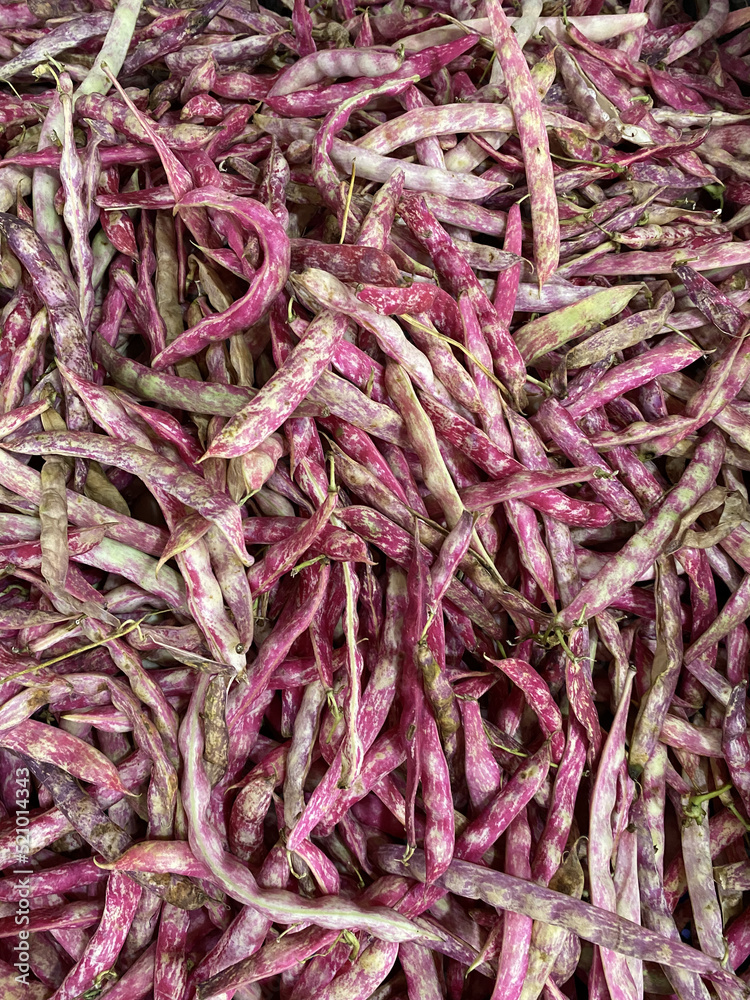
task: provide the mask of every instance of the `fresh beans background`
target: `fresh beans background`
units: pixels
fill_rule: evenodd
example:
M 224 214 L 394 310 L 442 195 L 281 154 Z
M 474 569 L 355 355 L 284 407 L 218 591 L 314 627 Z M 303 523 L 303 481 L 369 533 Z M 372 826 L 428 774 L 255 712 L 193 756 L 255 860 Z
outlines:
M 282 0 L 270 9 L 253 0 L 147 5 L 140 0 L 15 0 L 0 11 L 0 1000 L 739 1000 L 750 995 L 750 499 L 750 13 L 723 0 L 633 0 L 627 10 L 610 0 L 422 0 Z

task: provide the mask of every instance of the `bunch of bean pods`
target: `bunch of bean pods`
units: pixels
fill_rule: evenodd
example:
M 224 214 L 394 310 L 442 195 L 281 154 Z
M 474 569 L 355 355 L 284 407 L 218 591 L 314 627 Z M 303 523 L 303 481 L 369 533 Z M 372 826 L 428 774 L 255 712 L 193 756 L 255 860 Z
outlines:
M 0 9 L 0 1000 L 740 1000 L 750 996 L 750 744 L 747 694 L 750 630 L 750 11 L 716 0 L 692 3 L 602 0 L 417 0 L 287 0 L 274 12 L 251 0 L 143 4 L 141 0 L 21 0 Z

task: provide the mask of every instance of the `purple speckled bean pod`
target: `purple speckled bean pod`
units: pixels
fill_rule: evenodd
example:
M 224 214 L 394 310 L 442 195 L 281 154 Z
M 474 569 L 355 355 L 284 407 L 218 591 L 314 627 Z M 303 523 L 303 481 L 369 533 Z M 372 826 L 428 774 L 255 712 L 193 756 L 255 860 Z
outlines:
M 496 480 L 515 472 L 523 472 L 522 466 L 490 441 L 483 432 L 458 415 L 448 410 L 427 394 L 421 394 L 420 400 L 431 420 L 439 437 L 449 442 L 467 454 L 477 466 Z M 558 492 L 551 490 L 524 497 L 527 504 L 568 524 L 582 525 L 595 523 L 601 525 L 611 523 L 612 515 L 603 505 L 580 501 Z
M 368 283 L 387 286 L 392 285 L 399 281 L 399 272 L 391 257 L 386 253 L 368 246 L 332 245 L 321 243 L 306 238 L 291 241 L 291 268 L 293 272 L 304 271 L 307 267 L 323 269 L 344 282 L 356 283 Z
M 411 535 L 398 525 L 371 508 L 353 506 L 341 511 L 337 516 L 353 530 L 386 553 L 399 565 L 406 566 L 410 559 L 413 546 Z M 478 624 L 490 635 L 500 637 L 497 623 L 475 596 L 457 580 L 453 578 L 446 592 L 446 597 Z M 523 614 L 531 614 L 544 622 L 548 617 L 535 608 L 529 608 L 524 599 L 521 603 Z M 516 604 L 513 594 L 501 591 L 503 598 Z
M 309 10 L 306 4 L 300 0 L 295 0 L 293 10 L 291 15 L 295 38 L 299 47 L 299 53 L 301 57 L 305 57 L 315 52 L 315 44 L 312 33 L 313 25 Z
M 539 96 L 521 48 L 499 1 L 490 0 L 487 6 L 489 25 L 499 65 L 502 69 L 508 91 L 508 97 L 520 143 L 525 167 L 531 206 L 534 252 L 538 281 L 541 288 L 558 266 L 560 239 L 558 211 L 546 128 Z
M 348 789 L 341 791 L 336 800 L 330 803 L 325 820 L 317 828 L 330 832 L 337 822 L 341 820 L 349 808 L 368 794 L 377 783 L 405 760 L 405 752 L 398 732 L 391 731 L 378 738 L 364 756 L 360 773 Z
M 597 477 L 598 469 L 589 467 L 576 469 L 544 470 L 512 473 L 506 477 L 492 482 L 480 483 L 460 490 L 459 494 L 465 506 L 470 510 L 476 510 L 515 499 L 533 496 L 546 486 L 558 488 L 575 483 L 589 482 Z
M 305 808 L 304 787 L 312 760 L 312 750 L 318 731 L 320 716 L 325 700 L 325 689 L 319 680 L 309 685 L 304 692 L 300 706 L 296 716 L 286 763 L 286 772 L 284 780 L 284 812 L 285 824 L 289 830 L 293 829 Z
M 523 660 L 512 658 L 501 660 L 491 660 L 488 656 L 487 660 L 508 676 L 523 692 L 528 704 L 536 713 L 542 730 L 549 740 L 553 763 L 559 764 L 565 748 L 565 739 L 562 729 L 562 717 L 559 709 L 554 701 L 548 688 L 541 677 L 530 664 Z
M 130 76 L 146 65 L 182 48 L 187 42 L 205 29 L 209 23 L 221 10 L 226 4 L 227 0 L 208 0 L 201 8 L 191 11 L 182 19 L 181 23 L 173 28 L 164 30 L 157 36 L 139 44 L 123 63 L 123 71 Z
M 356 241 L 356 245 L 382 250 L 387 248 L 389 235 L 393 226 L 398 204 L 404 188 L 405 175 L 403 169 L 397 167 L 374 195 L 370 208 L 363 220 Z M 366 302 L 368 300 L 358 293 Z
M 154 942 L 145 949 L 116 983 L 105 990 L 104 996 L 111 1000 L 143 1000 L 148 994 L 152 992 L 155 962 L 156 943 Z
M 710 849 L 712 858 L 716 858 L 725 848 L 743 836 L 744 828 L 742 821 L 728 810 L 724 809 L 710 817 L 709 824 Z M 681 856 L 677 856 L 671 863 L 665 872 L 663 881 L 665 895 L 670 912 L 674 910 L 687 887 L 684 862 Z
M 337 503 L 337 493 L 331 492 L 323 503 L 308 521 L 304 522 L 290 537 L 271 546 L 267 551 L 263 559 L 255 563 L 248 572 L 248 579 L 253 595 L 264 593 L 278 580 L 295 565 L 297 561 L 317 539 L 320 533 L 329 521 Z
M 683 810 L 681 818 L 681 835 L 682 857 L 697 939 L 704 954 L 711 955 L 721 960 L 725 957 L 726 944 L 723 934 L 723 918 L 712 873 L 712 857 L 710 827 L 707 812 L 700 801 Z M 708 783 L 699 766 L 691 769 L 691 783 L 699 794 L 708 792 Z
M 0 744 L 17 753 L 24 753 L 37 760 L 51 763 L 86 781 L 110 789 L 119 790 L 121 786 L 117 769 L 102 753 L 79 738 L 61 730 L 30 719 L 14 725 L 13 730 L 6 730 L 0 733 Z
M 11 250 L 28 270 L 37 293 L 47 307 L 51 331 L 58 357 L 81 377 L 91 379 L 93 371 L 89 339 L 83 326 L 78 306 L 69 283 L 48 248 L 31 226 L 13 216 L 0 213 L 0 228 Z M 67 422 L 71 430 L 86 429 L 90 426 L 87 414 L 75 396 L 71 393 L 67 400 L 69 410 Z
M 514 339 L 526 363 L 530 363 L 541 356 L 560 347 L 568 341 L 595 329 L 621 312 L 639 289 L 639 285 L 622 285 L 593 292 L 584 299 L 566 306 L 552 313 L 533 320 L 516 331 Z
M 117 871 L 146 872 L 150 871 L 160 874 L 171 870 L 197 878 L 210 878 L 210 870 L 202 862 L 198 861 L 185 841 L 154 841 L 144 841 L 131 847 L 107 866 L 110 870 Z
M 591 616 L 606 608 L 615 597 L 630 587 L 655 560 L 678 525 L 680 518 L 713 484 L 724 455 L 725 445 L 721 432 L 712 429 L 704 437 L 697 449 L 694 457 L 677 486 L 652 513 L 642 528 L 624 544 L 617 557 L 605 566 L 592 580 L 588 581 L 577 595 L 558 616 L 559 624 L 569 628 L 585 610 L 586 615 Z M 714 641 L 709 637 L 707 645 Z
M 521 997 L 529 962 L 529 948 L 531 940 L 533 921 L 527 916 L 506 911 L 503 917 L 503 925 L 501 951 L 498 960 L 498 971 L 491 1000 L 517 1000 Z M 509 874 L 519 878 L 530 879 L 531 875 L 529 860 L 531 845 L 531 832 L 525 810 L 518 814 L 509 827 L 506 836 L 505 868 Z
M 422 731 L 419 751 L 421 764 L 422 795 L 425 813 L 424 848 L 429 882 L 436 880 L 447 868 L 453 856 L 454 849 L 455 829 L 453 799 L 448 768 L 435 721 L 425 707 L 419 725 Z
M 282 32 L 274 34 L 249 35 L 243 38 L 237 38 L 211 44 L 183 46 L 166 56 L 164 61 L 172 72 L 182 76 L 212 56 L 220 66 L 230 69 L 242 64 L 251 66 L 271 54 L 277 46 Z
M 42 543 L 40 539 L 39 541 L 0 545 L 0 558 L 20 568 L 29 569 L 39 568 L 42 560 Z M 84 555 L 94 547 L 102 542 L 106 530 L 102 525 L 93 527 L 74 530 L 69 531 L 67 550 L 71 557 Z
M 442 458 L 434 429 L 419 401 L 406 369 L 398 364 L 390 361 L 386 367 L 386 386 L 408 429 L 413 448 L 420 458 L 425 484 L 441 505 L 450 529 L 458 522 L 463 512 L 463 507 L 454 483 Z
M 722 749 L 733 783 L 746 807 L 750 797 L 750 782 L 748 778 L 748 762 L 750 762 L 750 745 L 746 731 L 747 722 L 745 708 L 747 686 L 746 682 L 733 688 L 725 712 L 722 734 Z
M 101 543 L 91 549 L 82 556 L 74 556 L 75 560 L 87 565 L 111 572 L 119 573 L 134 583 L 142 585 L 143 589 L 160 597 L 176 608 L 183 606 L 185 599 L 184 585 L 178 573 L 168 567 L 164 567 L 157 573 L 158 561 L 135 548 L 136 543 L 125 545 L 111 538 L 104 538 Z
M 648 928 L 674 940 L 679 940 L 677 929 L 666 901 L 660 875 L 654 856 L 654 847 L 646 815 L 647 805 L 642 798 L 637 798 L 631 809 L 631 817 L 636 829 L 638 858 L 638 879 L 644 923 Z M 668 979 L 680 994 L 691 1000 L 707 1000 L 708 994 L 705 987 L 697 975 L 675 967 L 665 969 Z
M 250 908 L 246 906 L 224 931 L 213 949 L 207 954 L 190 975 L 188 982 L 188 993 L 195 985 L 255 953 L 262 945 L 270 925 L 267 919 Z
M 340 974 L 329 984 L 312 994 L 311 1000 L 367 1000 L 385 980 L 395 963 L 398 953 L 398 945 L 385 941 L 374 940 L 354 961 L 348 969 Z
M 643 356 L 638 356 L 624 362 L 608 372 L 590 389 L 578 397 L 566 407 L 569 414 L 576 421 L 596 407 L 603 406 L 620 396 L 662 375 L 678 371 L 689 366 L 699 359 L 703 353 L 700 349 L 688 343 L 681 336 L 672 338 L 667 338 Z
M 416 316 L 400 315 L 401 321 L 408 329 L 414 342 L 427 356 L 437 377 L 449 392 L 455 403 L 476 414 L 482 410 L 482 402 L 474 380 L 456 358 L 449 345 L 445 343 L 430 322 L 428 316 L 416 312 Z
M 502 778 L 500 768 L 491 751 L 485 730 L 478 701 L 465 695 L 459 695 L 459 702 L 463 722 L 466 753 L 466 778 L 472 805 L 477 811 L 481 811 L 496 794 L 500 788 Z
M 369 668 L 369 680 L 363 694 L 359 713 L 358 726 L 364 752 L 369 750 L 383 726 L 393 703 L 399 666 L 403 625 L 402 614 L 407 598 L 405 575 L 394 565 L 388 570 L 384 609 L 379 644 L 378 656 Z
M 181 194 L 179 206 L 187 209 L 201 207 L 216 208 L 236 216 L 243 225 L 256 233 L 263 249 L 263 263 L 256 273 L 247 293 L 221 313 L 206 317 L 195 326 L 179 336 L 152 360 L 153 368 L 162 369 L 197 353 L 210 342 L 223 340 L 258 321 L 268 309 L 272 301 L 281 290 L 289 274 L 290 260 L 290 245 L 286 233 L 268 209 L 253 200 L 233 195 L 219 188 L 205 187 L 197 190 L 189 190 Z
M 187 981 L 188 969 L 187 964 L 186 945 L 190 919 L 189 912 L 169 904 L 165 904 L 160 917 L 154 968 L 154 1000 L 168 1000 L 183 995 Z
M 499 319 L 502 325 L 509 328 L 517 302 L 520 285 L 521 271 L 521 264 L 519 263 L 498 274 L 493 301 Z M 509 207 L 507 218 L 507 225 L 504 238 L 503 249 L 507 252 L 511 252 L 520 256 L 522 252 L 522 246 L 523 228 L 519 205 L 515 204 Z
M 271 938 L 261 949 L 251 956 L 198 983 L 196 995 L 200 1000 L 231 995 L 240 987 L 276 975 L 307 961 L 310 957 L 333 944 L 339 935 L 336 930 L 326 930 L 313 926 L 284 937 Z
M 444 197 L 466 203 L 487 198 L 498 191 L 500 184 L 495 180 L 396 159 L 334 138 L 331 149 L 331 158 L 338 168 L 346 173 L 351 173 L 352 165 L 356 159 L 357 176 L 382 182 L 387 181 L 393 173 L 404 171 L 404 189 L 424 193 L 427 198 Z M 389 242 L 390 252 L 396 257 L 398 245 L 392 238 Z M 436 208 L 436 214 L 447 215 L 455 213 L 442 211 L 439 202 Z M 468 211 L 472 210 L 476 206 L 468 205 Z
M 102 915 L 103 907 L 102 902 L 76 902 L 57 906 L 37 908 L 32 913 L 26 927 L 30 934 L 59 929 L 66 929 L 87 928 L 98 924 Z M 0 917 L 0 939 L 18 936 L 18 929 L 14 916 Z
M 557 67 L 569 99 L 580 112 L 582 117 L 596 130 L 598 136 L 602 135 L 614 144 L 622 138 L 622 127 L 615 116 L 611 115 L 609 109 L 605 110 L 600 105 L 596 92 L 565 45 L 556 45 L 554 51 Z M 554 45 L 554 38 L 549 30 L 543 29 L 542 36 L 550 45 Z
M 250 403 L 236 414 L 210 444 L 205 457 L 231 457 L 251 451 L 282 424 L 311 389 L 329 363 L 347 327 L 346 318 L 323 311 L 311 324 L 302 340 L 288 359 Z
M 310 54 L 298 60 L 279 77 L 268 93 L 269 97 L 281 96 L 296 93 L 328 78 L 347 77 L 379 77 L 398 71 L 403 61 L 403 53 L 384 46 L 379 48 L 372 48 L 321 50 Z
M 352 357 L 352 352 L 341 350 L 344 341 L 340 341 L 339 349 L 334 353 L 334 363 L 349 376 L 353 374 L 352 363 L 356 364 L 356 374 L 365 376 L 362 380 L 362 391 L 350 382 L 327 371 L 323 372 L 317 384 L 310 392 L 310 397 L 322 410 L 333 414 L 374 436 L 397 446 L 403 446 L 407 440 L 403 422 L 390 406 L 369 397 L 366 393 L 370 376 L 377 377 L 378 370 L 377 363 L 373 362 L 365 367 L 364 358 Z
M 30 816 L 27 831 L 28 854 L 32 856 L 59 838 L 73 831 L 73 826 L 65 815 L 57 808 L 53 808 L 46 811 Z M 5 868 L 9 867 L 16 862 L 18 854 L 15 824 L 12 829 L 2 830 L 0 834 L 0 860 Z
M 610 470 L 577 426 L 567 410 L 551 397 L 542 406 L 539 412 L 539 419 L 545 431 L 564 452 L 569 459 L 577 464 L 596 465 L 606 473 Z M 641 508 L 634 496 L 618 482 L 606 479 L 594 479 L 591 483 L 592 488 L 606 505 L 623 520 L 632 521 L 639 521 L 643 519 Z
M 688 260 L 693 269 L 700 272 L 720 268 L 741 266 L 750 262 L 750 249 L 742 242 L 732 242 L 693 250 L 678 248 L 666 250 L 625 252 L 612 257 L 604 257 L 599 254 L 585 255 L 570 265 L 567 277 L 599 275 L 606 277 L 651 274 L 670 274 L 675 266 Z
M 545 826 L 534 853 L 531 872 L 535 881 L 546 886 L 560 866 L 564 849 L 567 842 L 573 818 L 573 812 L 586 758 L 586 749 L 583 726 L 573 716 L 569 718 L 566 747 L 553 785 L 551 801 Z
M 634 673 L 630 672 L 626 680 L 616 714 L 602 752 L 592 794 L 588 858 L 590 892 L 592 904 L 617 913 L 615 887 L 610 868 L 614 846 L 611 818 L 615 802 L 617 777 L 625 757 L 625 728 Z M 605 977 L 612 996 L 625 999 L 638 997 L 629 967 L 622 955 L 607 948 L 601 948 L 599 952 Z
M 128 687 L 111 678 L 108 685 L 114 707 L 123 712 L 131 724 L 138 747 L 153 760 L 152 779 L 148 792 L 147 803 L 149 818 L 149 828 L 152 836 L 165 838 L 171 835 L 177 791 L 177 772 L 169 757 L 163 741 L 156 727 L 149 717 L 142 711 L 140 703 Z
M 425 201 L 430 209 L 440 221 L 466 229 L 472 232 L 485 233 L 489 235 L 502 236 L 506 233 L 507 222 L 505 213 L 490 209 L 465 201 L 459 201 L 445 194 L 434 193 L 425 195 Z M 516 249 L 512 246 L 505 245 L 503 249 L 507 252 L 516 253 Z
M 582 235 L 590 230 L 594 224 L 599 226 L 621 209 L 632 204 L 632 197 L 626 194 L 622 194 L 607 199 L 603 202 L 595 205 L 589 210 L 561 223 L 561 237 L 563 242 Z
M 430 570 L 432 596 L 435 606 L 439 606 L 455 572 L 469 549 L 472 539 L 474 524 L 474 518 L 470 512 L 465 509 L 441 546 L 438 554 Z
M 285 657 L 294 641 L 309 625 L 324 596 L 330 574 L 330 566 L 323 565 L 304 570 L 301 578 L 303 582 L 309 581 L 309 593 L 299 607 L 295 607 L 295 599 L 290 599 L 274 630 L 262 645 L 258 655 L 248 669 L 248 682 L 242 689 L 236 690 L 230 698 L 227 709 L 227 721 L 230 731 L 241 723 L 242 716 L 255 697 L 263 692 L 274 670 Z
M 545 600 L 551 608 L 556 606 L 553 566 L 548 552 L 543 542 L 538 518 L 536 513 L 531 507 L 519 500 L 507 500 L 504 505 L 505 512 L 509 527 L 515 536 L 518 544 L 519 560 L 523 568 L 537 584 Z
M 403 706 L 399 720 L 399 731 L 406 753 L 403 822 L 408 853 L 415 848 L 417 839 L 416 824 L 416 801 L 418 785 L 422 776 L 422 758 L 421 747 L 423 734 L 422 717 L 427 710 L 424 687 L 419 673 L 418 650 L 426 628 L 427 618 L 427 575 L 418 522 L 416 521 L 414 543 L 411 549 L 407 612 L 403 633 L 405 652 L 398 688 L 398 692 Z
M 502 410 L 500 392 L 487 373 L 493 370 L 493 360 L 491 351 L 481 329 L 474 304 L 468 294 L 461 294 L 458 301 L 463 333 L 462 338 L 469 353 L 470 369 L 473 380 L 476 385 L 475 394 L 478 398 L 478 406 L 470 406 L 473 412 L 480 412 L 483 428 L 491 440 L 505 451 L 510 451 L 510 440 Z
M 46 456 L 40 473 L 41 493 L 39 506 L 41 561 L 41 573 L 50 588 L 58 594 L 63 590 L 69 563 L 67 532 L 66 491 L 66 480 L 70 470 L 70 463 L 54 456 Z M 45 409 L 41 421 L 44 428 L 66 426 L 54 410 Z
M 16 74 L 43 62 L 69 48 L 74 48 L 89 39 L 106 34 L 112 20 L 112 14 L 107 11 L 99 11 L 94 13 L 81 15 L 56 26 L 53 30 L 46 32 L 40 39 L 28 46 L 13 59 L 8 60 L 0 69 L 0 78 L 7 80 Z
M 666 803 L 667 785 L 667 767 L 668 761 L 666 747 L 660 743 L 656 747 L 652 756 L 645 766 L 641 780 L 642 793 L 640 800 L 644 807 L 644 814 L 653 848 L 653 860 L 659 875 L 660 884 L 663 884 L 665 837 L 664 808 Z M 666 890 L 664 892 L 666 901 Z
M 649 447 L 655 455 L 671 449 L 683 438 L 683 434 L 692 434 L 711 420 L 720 416 L 725 408 L 735 397 L 750 374 L 750 349 L 746 338 L 739 333 L 745 329 L 744 324 L 739 327 L 733 324 L 739 339 L 733 339 L 722 345 L 717 359 L 710 368 L 699 389 L 688 402 L 684 412 L 689 421 L 685 431 L 668 433 L 653 440 Z M 710 315 L 716 315 L 718 310 L 702 309 Z M 716 316 L 717 322 L 722 323 L 722 317 Z
M 616 832 L 618 837 L 613 877 L 616 895 L 618 913 L 636 923 L 641 920 L 641 910 L 638 878 L 637 838 L 629 823 L 623 830 L 622 825 L 627 817 L 626 806 L 633 800 L 634 786 L 632 781 L 621 772 L 618 795 L 618 808 L 622 819 Z M 632 956 L 626 960 L 636 990 L 640 993 L 639 985 L 643 978 L 643 964 L 640 959 Z
M 659 559 L 656 591 L 657 609 L 657 634 L 658 652 L 655 656 L 650 686 L 641 699 L 638 714 L 630 741 L 628 764 L 631 775 L 639 776 L 654 750 L 678 683 L 683 654 L 682 625 L 679 616 L 679 583 L 673 560 L 670 556 Z
M 568 26 L 568 33 L 570 37 L 581 49 L 610 66 L 633 86 L 643 85 L 648 82 L 647 77 L 642 68 L 637 64 L 638 54 L 633 49 L 634 35 L 642 35 L 644 29 L 640 28 L 622 38 L 617 49 L 608 48 L 589 39 L 572 21 Z
M 0 880 L 0 898 L 3 902 L 18 901 L 27 889 L 39 897 L 69 892 L 79 886 L 90 885 L 101 881 L 107 878 L 107 872 L 92 859 L 81 859 L 68 862 L 49 869 L 43 869 L 28 876 L 28 886 L 21 886 L 17 879 L 7 878 Z
M 407 503 L 407 498 L 401 483 L 393 474 L 387 462 L 370 436 L 352 425 L 333 417 L 319 419 L 319 425 L 332 434 L 337 446 L 353 459 L 357 461 L 380 479 L 402 502 Z M 323 529 L 322 537 L 329 539 L 338 538 L 341 530 L 327 526 Z
M 704 17 L 678 38 L 673 41 L 663 59 L 666 64 L 671 64 L 699 47 L 719 33 L 729 11 L 729 5 L 728 0 L 711 0 L 707 12 Z
M 418 141 L 415 146 L 420 163 L 441 169 L 445 169 L 445 160 L 439 141 L 436 136 Z M 410 86 L 403 94 L 402 100 L 404 107 L 409 110 L 434 104 L 423 93 L 414 86 Z
M 292 117 L 306 116 L 311 117 L 323 115 L 339 107 L 343 101 L 365 91 L 373 90 L 373 80 L 368 76 L 342 83 L 336 83 L 321 89 L 302 90 L 282 96 L 271 97 L 269 104 L 277 114 Z M 476 40 L 470 35 L 465 35 L 446 44 L 431 45 L 417 53 L 413 53 L 401 63 L 399 70 L 388 75 L 392 83 L 414 76 L 421 79 L 431 75 L 474 46 Z M 268 94 L 257 95 L 264 98 Z
M 331 161 L 331 154 L 335 135 L 345 127 L 352 113 L 362 107 L 366 106 L 374 97 L 389 96 L 396 96 L 416 81 L 419 77 L 415 76 L 404 80 L 388 81 L 347 99 L 327 116 L 322 126 L 316 134 L 312 146 L 312 167 L 314 183 L 327 206 L 336 214 L 343 231 L 343 218 L 344 196 L 334 167 Z M 359 223 L 359 212 L 355 207 L 353 214 Z M 348 50 L 353 56 L 357 50 Z
M 345 562 L 342 566 L 345 600 L 342 622 L 346 649 L 345 663 L 346 677 L 346 693 L 344 697 L 343 712 L 344 733 L 340 746 L 342 765 L 338 783 L 339 787 L 348 788 L 360 772 L 365 751 L 358 730 L 358 718 L 361 701 L 362 676 L 364 669 L 364 660 L 359 644 L 359 618 L 356 609 L 361 587 L 359 579 L 351 563 Z
M 244 786 L 236 798 L 231 811 L 228 827 L 228 837 L 232 852 L 243 860 L 252 863 L 257 863 L 261 860 L 264 847 L 265 825 L 265 818 L 272 800 L 275 782 L 270 776 L 262 774 L 255 776 L 251 773 L 251 779 Z
M 465 829 L 457 842 L 455 856 L 468 859 L 479 859 L 507 828 L 510 823 L 528 803 L 545 781 L 549 769 L 550 759 L 549 745 L 545 743 L 536 754 L 523 764 L 497 795 L 485 808 Z
M 213 596 L 219 591 L 232 615 L 233 622 L 229 621 L 228 615 L 218 607 L 213 617 L 213 625 L 208 635 L 209 645 L 216 656 L 221 654 L 225 661 L 241 672 L 244 668 L 246 650 L 252 645 L 254 633 L 254 616 L 251 591 L 244 566 L 235 553 L 226 546 L 222 535 L 216 526 L 212 525 L 207 534 L 206 541 L 211 568 L 218 587 L 209 586 Z M 188 602 L 195 604 L 195 597 L 188 586 Z M 200 623 L 205 628 L 205 605 Z M 185 559 L 177 564 L 182 571 Z
M 732 594 L 718 615 L 711 624 L 696 641 L 691 644 L 685 652 L 685 663 L 691 663 L 709 651 L 714 644 L 723 638 L 739 625 L 745 622 L 750 612 L 750 574 L 745 574 L 739 587 Z
M 736 970 L 743 964 L 750 952 L 750 934 L 748 926 L 749 915 L 747 909 L 733 920 L 727 931 L 728 960 L 730 966 Z M 720 885 L 723 881 L 720 874 L 723 869 L 716 869 Z
M 449 292 L 458 298 L 462 292 L 467 293 L 475 308 L 485 337 L 493 353 L 493 359 L 501 377 L 515 398 L 520 401 L 523 397 L 526 373 L 522 358 L 507 330 L 501 323 L 492 303 L 487 297 L 471 268 L 461 255 L 455 243 L 437 220 L 422 198 L 411 195 L 401 200 L 400 213 L 415 236 L 430 254 Z M 516 263 L 515 255 L 508 254 L 504 258 L 508 267 Z M 504 251 L 497 251 L 497 255 L 503 255 Z
M 201 678 L 196 686 L 180 735 L 181 743 L 186 762 L 186 782 L 183 788 L 184 804 L 189 823 L 191 846 L 197 857 L 210 867 L 215 881 L 240 902 L 254 906 L 276 921 L 293 923 L 313 917 L 319 926 L 337 929 L 352 927 L 370 928 L 383 940 L 407 940 L 430 937 L 409 921 L 381 908 L 366 910 L 339 897 L 327 896 L 308 901 L 284 890 L 272 889 L 260 890 L 249 871 L 231 855 L 224 853 L 218 835 L 207 822 L 206 813 L 210 796 L 210 787 L 202 760 L 203 739 L 199 713 L 208 684 L 208 678 Z
M 733 989 L 739 989 L 735 977 L 722 968 L 718 960 L 681 943 L 670 941 L 661 935 L 591 904 L 539 886 L 531 892 L 526 881 L 461 860 L 455 860 L 438 882 L 449 891 L 466 898 L 482 899 L 490 905 L 526 915 L 535 920 L 560 926 L 601 947 L 617 948 L 619 953 L 686 969 L 706 976 Z M 385 870 L 400 874 L 403 870 L 403 849 L 399 847 L 377 847 L 374 853 L 379 866 Z M 406 864 L 410 875 L 424 882 L 424 852 L 416 851 Z
M 29 371 L 43 352 L 49 329 L 47 309 L 42 308 L 30 320 L 28 335 L 24 341 L 13 353 L 13 363 L 0 388 L 0 407 L 5 413 L 12 412 L 21 404 L 24 396 L 24 381 Z M 11 316 L 4 322 L 4 336 L 12 337 Z
M 747 315 L 728 296 L 723 293 L 708 279 L 686 264 L 675 268 L 675 272 L 680 278 L 691 301 L 699 310 L 727 336 L 735 338 L 740 335 L 747 322 Z
M 247 564 L 247 556 L 243 540 L 238 509 L 226 496 L 214 493 L 200 477 L 183 466 L 154 453 L 122 442 L 105 439 L 99 435 L 61 431 L 51 431 L 5 442 L 5 446 L 23 454 L 49 453 L 71 457 L 90 458 L 122 468 L 137 475 L 143 475 L 217 524 L 242 562 Z
M 120 393 L 118 398 L 122 406 L 136 421 L 145 424 L 158 438 L 162 438 L 174 445 L 183 461 L 193 469 L 200 455 L 200 450 L 196 442 L 187 429 L 180 424 L 178 420 L 168 413 L 162 412 L 136 402 L 128 397 L 127 393 Z
M 140 886 L 131 880 L 124 874 L 112 873 L 109 878 L 101 920 L 82 957 L 53 996 L 57 1000 L 73 1000 L 95 984 L 100 973 L 112 967 L 128 932 L 142 891 Z
M 360 146 L 382 154 L 387 154 L 400 147 L 435 134 L 456 133 L 513 132 L 515 128 L 512 112 L 510 106 L 485 104 L 449 104 L 438 107 L 425 107 L 406 113 L 399 118 L 374 128 L 359 142 Z M 564 129 L 572 127 L 588 135 L 591 131 L 588 126 L 543 108 L 542 119 L 545 125 Z
M 66 74 L 61 79 L 61 105 L 63 113 L 62 148 L 60 167 L 60 177 L 65 200 L 63 217 L 71 238 L 70 253 L 71 261 L 78 283 L 78 308 L 85 332 L 89 330 L 94 304 L 93 271 L 93 256 L 89 239 L 89 222 L 87 210 L 83 202 L 85 184 L 82 164 L 75 145 L 73 130 L 73 114 L 72 85 Z
M 98 360 L 102 362 L 117 385 L 144 399 L 187 410 L 191 413 L 209 413 L 217 416 L 232 417 L 254 398 L 254 391 L 238 385 L 224 385 L 214 382 L 197 382 L 193 379 L 183 378 L 163 372 L 156 372 L 128 358 L 123 358 L 98 336 L 94 337 L 94 345 Z M 298 415 L 306 416 L 310 411 Z
M 399 947 L 398 957 L 406 979 L 408 997 L 412 1000 L 442 1000 L 443 992 L 432 953 L 422 946 L 404 941 Z
M 40 706 L 50 700 L 50 687 L 46 686 L 31 688 L 19 692 L 8 699 L 0 709 L 0 730 L 8 729 L 26 721 L 35 713 Z
M 714 757 L 722 757 L 721 740 L 721 733 L 719 729 L 698 727 L 693 726 L 688 722 L 677 717 L 667 715 L 664 721 L 660 739 L 665 745 L 689 752 L 697 756 Z
M 446 389 L 439 383 L 425 354 L 409 342 L 397 323 L 389 317 L 379 315 L 374 309 L 358 299 L 353 292 L 332 276 L 317 269 L 310 269 L 295 280 L 295 284 L 321 306 L 348 316 L 376 336 L 383 352 L 400 363 L 417 379 L 419 384 L 445 402 L 450 402 L 450 397 Z

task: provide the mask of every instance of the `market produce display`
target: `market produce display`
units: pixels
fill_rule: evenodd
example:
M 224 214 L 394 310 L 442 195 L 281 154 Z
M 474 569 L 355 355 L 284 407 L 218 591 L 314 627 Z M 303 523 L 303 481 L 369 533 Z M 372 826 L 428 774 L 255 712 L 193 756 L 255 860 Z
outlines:
M 0 7 L 0 1000 L 650 1000 L 739 1000 L 750 995 L 750 746 L 747 693 L 750 646 L 750 104 L 750 12 L 726 1 L 598 0 L 426 0 L 422 3 L 289 0 L 282 14 L 249 0 L 210 0 L 203 7 L 145 5 L 139 0 L 25 0 Z

